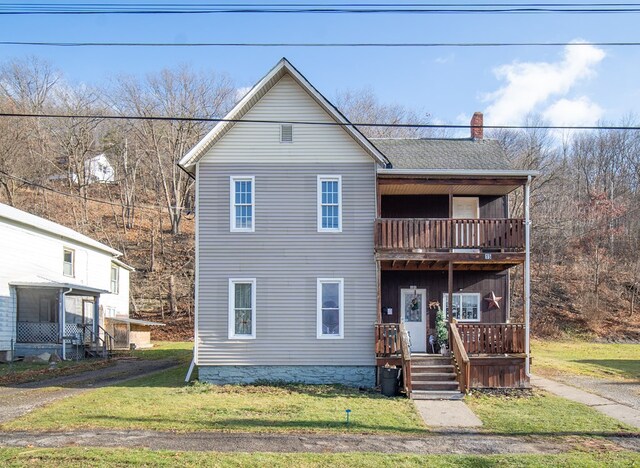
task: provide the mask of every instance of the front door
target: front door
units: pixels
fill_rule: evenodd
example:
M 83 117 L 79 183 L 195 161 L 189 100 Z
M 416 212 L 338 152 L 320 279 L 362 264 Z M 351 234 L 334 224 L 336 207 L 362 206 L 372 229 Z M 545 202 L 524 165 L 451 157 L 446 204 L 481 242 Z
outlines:
M 453 197 L 452 215 L 454 219 L 479 219 L 479 197 Z M 473 225 L 465 224 L 467 225 L 456 225 L 455 234 L 455 244 L 465 246 L 478 244 L 480 235 L 479 226 L 474 230 Z M 478 252 L 478 249 L 454 249 L 453 252 Z
M 401 320 L 405 327 L 410 337 L 411 351 L 415 353 L 426 352 L 426 289 L 401 289 Z

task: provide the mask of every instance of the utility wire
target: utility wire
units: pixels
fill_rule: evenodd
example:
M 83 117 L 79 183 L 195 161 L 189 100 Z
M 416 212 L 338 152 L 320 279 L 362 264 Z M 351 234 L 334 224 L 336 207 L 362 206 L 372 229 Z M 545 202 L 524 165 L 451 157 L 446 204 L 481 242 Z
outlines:
M 0 118 L 63 118 L 88 119 L 150 121 L 176 121 L 199 122 L 214 122 L 272 124 L 310 125 L 315 126 L 358 127 L 405 128 L 462 129 L 480 128 L 489 129 L 537 129 L 560 130 L 640 130 L 640 126 L 605 125 L 601 126 L 565 126 L 543 125 L 485 125 L 479 126 L 451 124 L 389 123 L 355 123 L 308 121 L 274 120 L 250 119 L 234 119 L 203 117 L 157 116 L 94 115 L 46 114 L 24 113 L 0 113 Z
M 299 42 L 198 42 L 184 43 L 162 42 L 54 42 L 32 41 L 0 41 L 0 45 L 13 46 L 77 47 L 216 47 L 249 48 L 293 47 L 298 48 L 477 48 L 500 47 L 541 47 L 576 46 L 631 47 L 640 46 L 640 42 L 444 42 L 372 43 L 365 42 L 343 43 L 335 42 L 321 43 Z
M 640 3 L 618 3 L 614 4 L 600 3 L 535 3 L 523 4 L 513 3 L 507 4 L 491 3 L 481 4 L 465 3 L 451 4 L 405 3 L 401 4 L 381 3 L 359 4 L 355 3 L 335 4 L 296 4 L 276 3 L 263 5 L 259 4 L 159 4 L 147 3 L 129 4 L 125 3 L 109 4 L 47 4 L 39 3 L 25 4 L 16 3 L 0 5 L 0 15 L 34 15 L 38 14 L 55 15 L 143 14 L 310 14 L 544 14 L 548 13 L 575 14 L 619 14 L 640 12 Z

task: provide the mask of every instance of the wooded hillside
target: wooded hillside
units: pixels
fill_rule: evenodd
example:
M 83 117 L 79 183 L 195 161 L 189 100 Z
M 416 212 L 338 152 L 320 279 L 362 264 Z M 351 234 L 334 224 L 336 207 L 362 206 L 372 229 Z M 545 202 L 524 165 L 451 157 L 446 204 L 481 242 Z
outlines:
M 161 333 L 187 339 L 192 337 L 194 233 L 193 182 L 175 163 L 212 127 L 212 122 L 103 118 L 107 115 L 146 117 L 222 117 L 239 96 L 231 79 L 222 73 L 198 73 L 186 67 L 166 70 L 144 77 L 119 77 L 109 86 L 94 89 L 85 85 L 70 85 L 51 65 L 36 58 L 0 64 L 0 113 L 63 114 L 73 118 L 0 117 L 0 201 L 68 226 L 123 251 L 125 261 L 137 269 L 131 278 L 132 315 L 164 321 L 171 325 Z M 501 140 L 517 168 L 538 169 L 543 173 L 534 183 L 532 193 L 532 327 L 535 335 L 548 336 L 565 332 L 594 334 L 606 339 L 640 339 L 640 189 L 640 130 L 605 130 L 564 132 L 535 129 L 499 131 L 486 135 Z M 341 93 L 335 101 L 352 121 L 366 123 L 428 122 L 428 114 L 397 106 L 380 104 L 369 91 Z M 115 169 L 114 183 L 94 183 L 85 161 L 103 152 Z M 363 133 L 375 136 L 439 137 L 446 133 L 429 130 L 362 128 Z M 514 217 L 522 213 L 522 193 L 514 193 L 510 205 Z M 519 314 L 520 289 L 514 286 L 513 315 Z M 519 284 L 520 269 L 513 269 L 512 285 Z M 630 116 L 620 126 L 638 125 L 638 120 Z M 528 125 L 539 126 L 545 123 L 531 118 Z

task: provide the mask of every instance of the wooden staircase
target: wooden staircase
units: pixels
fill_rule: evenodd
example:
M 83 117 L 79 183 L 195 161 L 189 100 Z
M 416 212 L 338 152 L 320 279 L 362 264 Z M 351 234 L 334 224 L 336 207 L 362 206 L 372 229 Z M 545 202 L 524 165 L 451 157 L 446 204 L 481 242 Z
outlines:
M 434 355 L 411 353 L 411 370 L 410 374 L 411 382 L 410 398 L 426 400 L 432 399 L 437 400 L 453 400 L 460 399 L 464 396 L 460 391 L 454 364 L 451 358 L 438 355 Z

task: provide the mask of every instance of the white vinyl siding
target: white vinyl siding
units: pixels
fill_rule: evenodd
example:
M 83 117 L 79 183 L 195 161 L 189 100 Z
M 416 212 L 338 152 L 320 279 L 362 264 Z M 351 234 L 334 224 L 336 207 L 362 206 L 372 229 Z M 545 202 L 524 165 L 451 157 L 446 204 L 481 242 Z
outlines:
M 66 247 L 63 251 L 63 276 L 74 277 L 75 273 L 75 251 L 71 249 L 66 249 Z
M 343 298 L 344 290 L 344 282 L 342 278 L 332 279 L 319 278 L 317 281 L 317 338 L 322 339 L 342 339 L 344 334 L 344 302 Z
M 230 279 L 229 282 L 229 339 L 255 339 L 256 335 L 256 278 L 249 279 Z
M 230 181 L 230 203 L 231 207 L 230 214 L 230 230 L 233 232 L 254 232 L 255 220 L 254 186 L 255 178 L 251 176 L 231 176 Z
M 453 293 L 453 301 L 452 314 L 455 319 L 461 322 L 479 322 L 481 317 L 481 308 L 480 293 Z M 446 313 L 448 309 L 448 295 L 446 292 L 443 296 L 443 309 Z
M 318 199 L 317 204 L 318 226 L 318 232 L 342 232 L 342 181 L 341 176 L 318 176 Z

